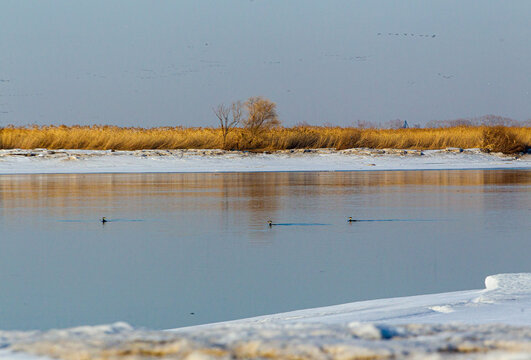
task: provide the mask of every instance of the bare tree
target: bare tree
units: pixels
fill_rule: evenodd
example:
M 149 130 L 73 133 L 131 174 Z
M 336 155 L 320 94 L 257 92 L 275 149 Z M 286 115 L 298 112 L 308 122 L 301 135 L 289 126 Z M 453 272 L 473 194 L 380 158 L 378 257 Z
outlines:
M 479 125 L 486 126 L 504 126 L 506 127 L 519 126 L 519 122 L 513 119 L 506 117 L 496 115 L 488 114 L 490 115 L 485 115 L 475 119 L 477 124 Z
M 404 121 L 400 119 L 393 119 L 395 120 L 390 120 L 388 121 L 384 124 L 384 128 L 393 129 L 397 129 L 404 128 Z
M 280 125 L 276 109 L 276 104 L 268 99 L 261 97 L 250 97 L 245 103 L 245 107 L 249 116 L 243 122 L 243 124 L 250 133 L 253 138 L 259 135 L 264 131 Z
M 472 120 L 464 118 L 458 118 L 460 119 L 448 120 L 433 120 L 427 123 L 426 127 L 431 128 L 437 128 L 458 127 L 468 127 L 475 126 L 474 122 Z
M 218 105 L 213 111 L 219 121 L 221 132 L 222 130 L 222 146 L 224 150 L 226 147 L 226 142 L 228 134 L 232 130 L 241 122 L 243 104 L 239 101 L 232 103 L 230 107 L 223 104 Z

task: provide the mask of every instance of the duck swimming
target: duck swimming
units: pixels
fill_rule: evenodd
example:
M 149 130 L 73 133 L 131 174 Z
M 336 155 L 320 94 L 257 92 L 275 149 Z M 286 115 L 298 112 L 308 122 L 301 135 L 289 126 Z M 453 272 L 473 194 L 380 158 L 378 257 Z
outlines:
M 349 224 L 351 222 L 355 222 L 358 220 L 356 220 L 351 217 L 349 217 L 348 220 Z
M 272 227 L 273 224 L 271 220 L 267 220 L 269 221 L 267 222 L 270 228 L 271 227 Z
M 102 223 L 104 224 L 105 223 L 109 221 L 105 218 L 107 217 L 102 217 L 101 222 Z

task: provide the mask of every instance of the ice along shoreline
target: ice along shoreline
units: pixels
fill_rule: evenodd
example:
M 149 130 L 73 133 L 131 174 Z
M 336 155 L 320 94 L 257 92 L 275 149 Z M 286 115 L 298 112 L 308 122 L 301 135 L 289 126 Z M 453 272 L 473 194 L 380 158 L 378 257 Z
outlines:
M 60 359 L 85 358 L 139 359 L 154 358 L 227 360 L 232 359 L 275 359 L 298 358 L 321 360 L 346 359 L 407 359 L 430 358 L 441 359 L 452 358 L 527 359 L 531 357 L 531 273 L 493 275 L 486 278 L 485 289 L 365 301 L 321 308 L 317 308 L 240 320 L 164 331 L 136 329 L 125 323 L 36 332 L 0 332 L 0 359 L 10 359 L 11 355 L 18 354 L 17 359 L 35 359 L 34 355 Z
M 278 172 L 301 171 L 366 171 L 389 170 L 456 170 L 479 169 L 531 169 L 531 155 L 505 155 L 497 153 L 485 153 L 478 149 L 462 149 L 428 150 L 370 149 L 361 148 L 341 150 L 325 149 L 285 150 L 273 152 L 257 153 L 241 151 L 207 150 L 149 150 L 127 151 L 81 150 L 48 150 L 44 149 L 24 150 L 17 149 L 0 150 L 0 174 L 90 173 L 192 173 L 215 172 Z

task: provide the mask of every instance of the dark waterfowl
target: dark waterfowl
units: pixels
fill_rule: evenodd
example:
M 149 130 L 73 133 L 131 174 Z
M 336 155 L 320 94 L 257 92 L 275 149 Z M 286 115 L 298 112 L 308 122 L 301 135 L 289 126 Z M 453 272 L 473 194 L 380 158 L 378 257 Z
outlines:
M 271 220 L 268 220 L 268 223 L 269 227 L 272 227 L 273 224 Z
M 346 220 L 350 223 L 351 222 L 355 222 L 358 220 L 356 220 L 351 217 L 350 216 L 348 220 Z
M 102 223 L 104 224 L 105 223 L 109 221 L 105 218 L 107 217 L 102 217 L 101 222 Z

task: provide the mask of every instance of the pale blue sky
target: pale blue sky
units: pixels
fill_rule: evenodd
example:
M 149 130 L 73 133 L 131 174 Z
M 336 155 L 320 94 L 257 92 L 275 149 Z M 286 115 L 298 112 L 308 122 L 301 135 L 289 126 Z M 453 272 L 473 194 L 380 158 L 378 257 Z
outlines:
M 359 120 L 383 122 L 398 118 L 422 124 L 432 120 L 495 114 L 525 120 L 531 117 L 531 1 L 448 0 L 440 1 L 315 1 L 311 0 L 143 1 L 138 0 L 44 1 L 0 0 L 0 124 L 113 124 L 125 126 L 216 126 L 211 107 L 261 94 L 277 103 L 280 116 L 286 126 L 298 123 L 350 125 Z

